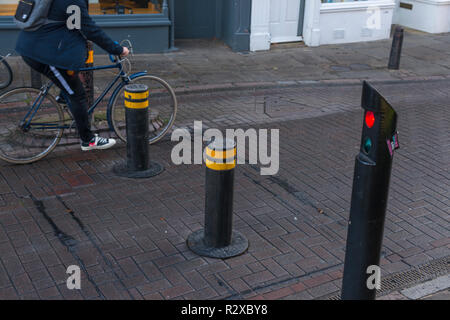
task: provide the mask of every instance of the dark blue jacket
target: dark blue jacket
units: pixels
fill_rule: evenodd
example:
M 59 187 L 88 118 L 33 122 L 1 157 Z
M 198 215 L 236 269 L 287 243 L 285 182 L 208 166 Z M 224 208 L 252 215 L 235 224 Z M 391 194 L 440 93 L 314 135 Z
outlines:
M 109 53 L 116 55 L 121 55 L 123 48 L 119 45 L 114 43 L 96 24 L 89 15 L 88 10 L 88 0 L 54 0 L 50 8 L 48 19 L 63 22 L 47 24 L 35 31 L 20 31 L 16 45 L 16 51 L 20 54 L 45 64 L 68 70 L 77 70 L 83 67 L 87 56 L 86 47 L 86 39 L 90 40 Z M 81 11 L 81 30 L 69 30 L 66 25 L 66 21 L 70 15 L 66 13 L 67 7 L 71 5 L 76 5 L 80 7 Z

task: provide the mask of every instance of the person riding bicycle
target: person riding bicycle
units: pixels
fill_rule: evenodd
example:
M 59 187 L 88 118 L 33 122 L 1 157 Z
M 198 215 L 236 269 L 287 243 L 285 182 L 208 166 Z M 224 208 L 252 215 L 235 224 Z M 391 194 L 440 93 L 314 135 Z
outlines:
M 128 48 L 121 46 L 113 41 L 90 17 L 88 11 L 88 0 L 58 0 L 52 2 L 47 18 L 53 22 L 44 25 L 35 31 L 20 31 L 16 45 L 16 51 L 21 55 L 23 60 L 33 69 L 43 74 L 53 81 L 66 95 L 70 99 L 69 107 L 77 126 L 81 141 L 81 149 L 85 151 L 96 149 L 106 149 L 111 147 L 116 143 L 115 139 L 99 137 L 91 131 L 88 113 L 87 97 L 77 70 L 84 67 L 87 56 L 86 40 L 90 40 L 109 53 L 118 56 L 127 56 L 129 52 Z M 81 15 L 80 20 L 80 28 L 69 29 L 66 22 L 71 15 L 67 12 L 68 7 L 74 5 L 79 6 Z

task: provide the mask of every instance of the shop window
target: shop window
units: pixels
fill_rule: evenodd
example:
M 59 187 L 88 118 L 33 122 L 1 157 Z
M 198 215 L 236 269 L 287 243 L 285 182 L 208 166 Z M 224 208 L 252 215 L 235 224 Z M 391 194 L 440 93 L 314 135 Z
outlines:
M 89 11 L 91 15 L 114 14 L 147 14 L 162 13 L 163 0 L 93 0 L 89 0 Z M 17 7 L 18 0 L 0 0 L 0 16 L 14 16 Z
M 89 0 L 89 11 L 91 15 L 114 14 L 149 14 L 162 13 L 163 0 L 97 0 Z
M 17 7 L 18 1 L 19 0 L 0 0 L 0 16 L 14 16 Z

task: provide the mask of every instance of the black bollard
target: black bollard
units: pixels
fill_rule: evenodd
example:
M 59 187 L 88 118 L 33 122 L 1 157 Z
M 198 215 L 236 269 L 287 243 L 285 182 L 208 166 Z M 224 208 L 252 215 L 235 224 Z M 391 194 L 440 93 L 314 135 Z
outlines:
M 163 171 L 163 167 L 159 164 L 149 160 L 149 144 L 148 105 L 149 107 L 148 98 L 149 94 L 148 87 L 142 84 L 131 84 L 126 86 L 124 92 L 127 141 L 127 159 L 126 164 L 120 164 L 114 167 L 114 172 L 118 175 L 130 178 L 146 178 L 158 175 Z
M 368 286 L 368 278 L 372 275 L 369 271 L 371 266 L 379 267 L 380 258 L 391 171 L 394 150 L 399 147 L 396 129 L 397 114 L 385 99 L 372 87 L 364 81 L 362 99 L 362 107 L 365 112 L 360 153 L 356 156 L 350 214 L 348 225 L 348 230 L 345 259 L 341 299 L 346 300 L 374 300 L 376 295 L 376 287 Z
M 242 254 L 248 249 L 248 240 L 240 233 L 232 230 L 233 200 L 234 178 L 234 172 L 236 164 L 236 147 L 234 141 L 230 140 L 215 140 L 205 148 L 206 166 L 205 201 L 205 227 L 191 234 L 187 240 L 187 245 L 191 250 L 200 255 L 215 258 L 228 258 Z
M 403 41 L 404 35 L 404 29 L 399 26 L 398 25 L 395 29 L 390 55 L 388 66 L 388 69 L 398 70 L 399 69 L 401 56 Z
M 87 98 L 88 106 L 92 106 L 94 102 L 94 79 L 93 70 L 88 70 L 90 71 L 81 71 L 80 73 L 80 77 L 83 83 Z M 94 66 L 94 58 L 93 43 L 90 41 L 86 41 L 86 48 L 88 56 L 85 62 L 85 66 L 86 68 L 90 68 Z

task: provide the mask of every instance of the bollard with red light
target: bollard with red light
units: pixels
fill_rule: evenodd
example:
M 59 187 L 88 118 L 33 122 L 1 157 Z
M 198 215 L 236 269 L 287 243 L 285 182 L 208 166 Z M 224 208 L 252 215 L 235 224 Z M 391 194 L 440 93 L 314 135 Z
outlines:
M 367 269 L 372 266 L 379 266 L 390 178 L 394 150 L 399 148 L 396 126 L 397 120 L 397 114 L 387 101 L 369 83 L 363 82 L 362 107 L 365 110 L 360 151 L 356 158 L 353 182 L 353 186 L 346 249 L 341 299 L 346 300 L 374 300 L 376 295 L 376 289 L 367 285 L 370 274 Z

